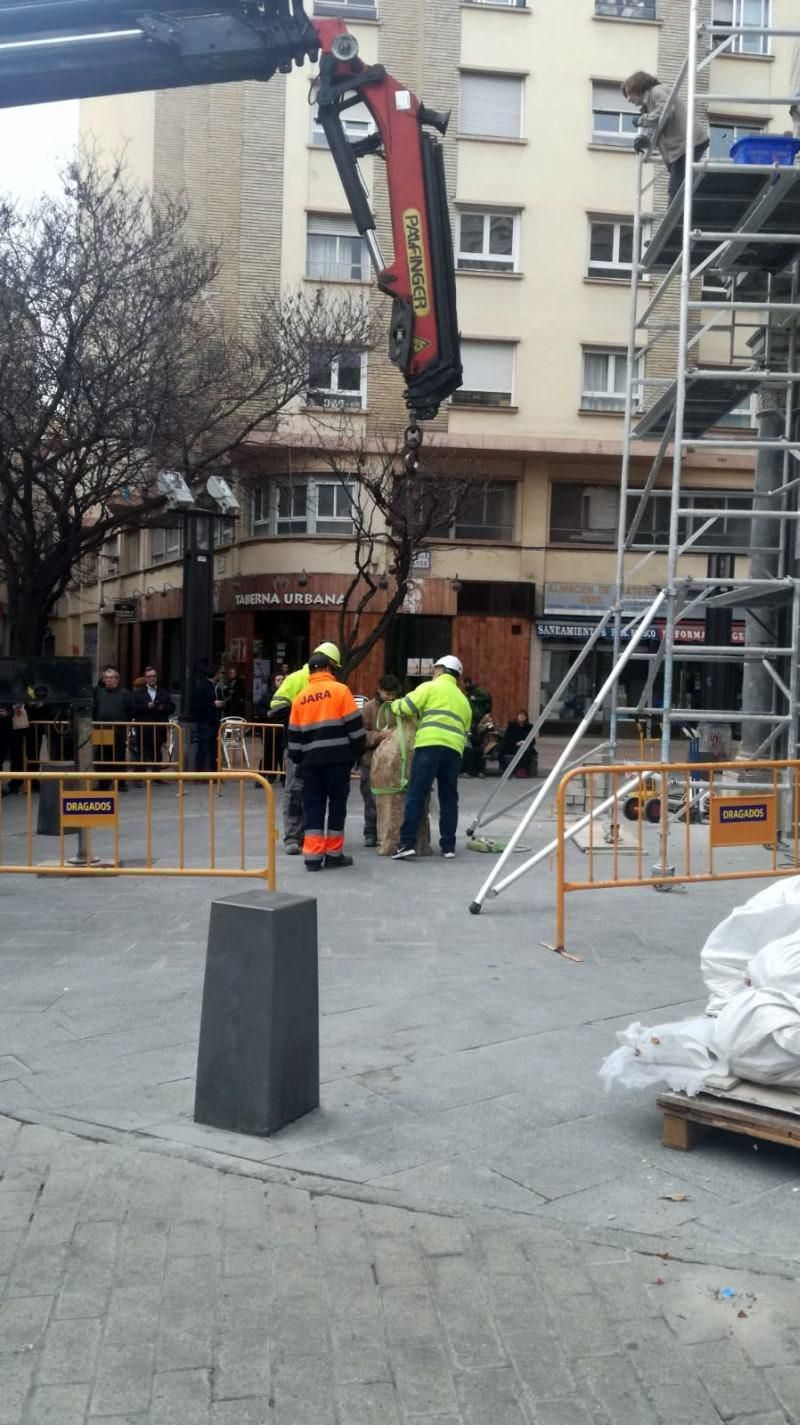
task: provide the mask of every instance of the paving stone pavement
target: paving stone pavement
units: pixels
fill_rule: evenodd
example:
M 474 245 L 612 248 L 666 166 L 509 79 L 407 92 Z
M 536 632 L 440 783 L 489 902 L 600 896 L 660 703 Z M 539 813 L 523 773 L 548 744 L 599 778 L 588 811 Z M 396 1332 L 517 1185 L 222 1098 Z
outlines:
M 604 1425 L 789 1425 L 800 1420 L 800 1315 L 797 1276 L 728 1269 L 622 1249 L 505 1215 L 434 1215 L 273 1183 L 127 1144 L 100 1143 L 49 1128 L 0 1118 L 0 1425 Z
M 348 1193 L 418 1208 L 510 1212 L 561 1226 L 568 1234 L 601 1233 L 625 1246 L 655 1247 L 764 1265 L 767 1257 L 800 1265 L 800 1158 L 795 1151 L 718 1134 L 689 1155 L 670 1152 L 660 1146 L 660 1120 L 653 1093 L 607 1096 L 596 1073 L 618 1030 L 634 1019 L 652 1024 L 698 1012 L 704 1002 L 698 950 L 709 930 L 756 886 L 725 883 L 661 897 L 647 889 L 574 895 L 568 907 L 569 944 L 584 960 L 571 964 L 542 948 L 553 933 L 553 881 L 546 865 L 474 917 L 467 912 L 490 858 L 463 852 L 453 862 L 391 863 L 359 847 L 359 807 L 354 795 L 347 828 L 357 864 L 351 872 L 313 879 L 320 915 L 321 1109 L 266 1140 L 210 1131 L 192 1121 L 197 1038 L 210 901 L 238 891 L 233 881 L 53 880 L 0 876 L 0 1112 L 53 1125 L 217 1154 L 267 1167 L 275 1180 L 346 1184 Z M 175 793 L 163 785 L 154 791 L 156 855 L 173 852 Z M 123 855 L 143 854 L 143 792 L 123 798 Z M 204 790 L 188 793 L 187 851 L 207 848 L 207 797 Z M 280 857 L 279 888 L 308 895 L 310 882 L 299 859 Z M 4 803 L 4 855 L 25 835 L 24 809 Z M 484 796 L 486 783 L 462 783 L 462 826 Z M 216 806 L 220 826 L 238 830 L 237 800 L 222 795 Z M 553 834 L 546 819 L 525 840 L 535 846 Z M 37 839 L 33 854 L 52 857 L 52 843 Z M 255 795 L 248 816 L 262 826 Z

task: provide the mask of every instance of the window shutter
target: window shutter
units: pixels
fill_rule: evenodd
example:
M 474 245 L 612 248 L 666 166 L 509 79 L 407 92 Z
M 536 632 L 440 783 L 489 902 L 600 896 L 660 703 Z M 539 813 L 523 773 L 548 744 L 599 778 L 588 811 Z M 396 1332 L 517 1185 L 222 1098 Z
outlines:
M 351 237 L 358 237 L 358 230 L 355 223 L 351 217 L 346 215 L 326 214 L 312 214 L 308 214 L 308 225 L 307 229 L 309 234 L 318 234 Z
M 511 343 L 471 341 L 467 340 L 462 343 L 462 360 L 464 372 L 464 386 L 467 390 L 511 393 L 513 389 L 514 355 L 514 347 Z
M 638 107 L 626 101 L 619 85 L 612 83 L 596 82 L 592 83 L 593 109 L 598 110 L 632 113 L 639 113 Z
M 480 135 L 511 138 L 521 138 L 522 82 L 521 78 L 489 74 L 470 73 L 462 75 L 459 128 L 462 133 Z

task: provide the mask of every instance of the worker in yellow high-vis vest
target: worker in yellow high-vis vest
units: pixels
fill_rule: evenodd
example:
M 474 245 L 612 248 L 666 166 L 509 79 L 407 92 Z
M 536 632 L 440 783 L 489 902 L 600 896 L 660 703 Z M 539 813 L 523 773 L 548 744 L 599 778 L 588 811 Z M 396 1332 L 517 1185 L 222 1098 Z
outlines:
M 284 754 L 285 778 L 283 800 L 284 844 L 287 855 L 300 855 L 304 834 L 302 769 L 288 756 L 288 749 Z M 287 725 L 293 701 L 308 685 L 310 675 L 308 662 L 303 667 L 287 675 L 274 694 L 269 707 L 269 719 Z M 338 647 L 331 642 L 323 642 L 313 650 L 314 654 L 324 654 L 338 670 L 341 666 L 341 656 Z
M 453 655 L 444 655 L 434 666 L 432 679 L 392 702 L 391 709 L 396 716 L 414 717 L 417 726 L 410 779 L 398 848 L 393 857 L 397 861 L 416 857 L 415 844 L 427 797 L 436 781 L 439 803 L 440 850 L 447 860 L 455 856 L 458 815 L 458 781 L 464 749 L 472 724 L 472 711 L 469 701 L 459 686 L 463 671 L 461 661 Z

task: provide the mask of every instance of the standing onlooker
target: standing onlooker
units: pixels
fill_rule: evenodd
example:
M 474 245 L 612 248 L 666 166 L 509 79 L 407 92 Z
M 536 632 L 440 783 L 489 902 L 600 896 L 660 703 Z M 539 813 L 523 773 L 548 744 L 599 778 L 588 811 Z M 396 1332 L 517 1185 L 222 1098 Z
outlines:
M 100 730 L 111 733 L 110 744 L 97 747 L 97 759 L 106 770 L 125 773 L 126 764 L 126 748 L 129 723 L 133 720 L 133 699 L 129 690 L 121 685 L 119 671 L 114 665 L 108 664 L 103 671 L 101 683 L 95 690 L 93 716 L 95 724 L 105 725 Z M 120 792 L 127 792 L 128 788 L 125 779 L 118 783 Z
M 622 93 L 629 103 L 639 106 L 641 111 L 639 126 L 647 132 L 639 134 L 634 143 L 634 152 L 645 152 L 662 118 L 672 88 L 647 71 L 636 71 L 622 84 Z M 672 202 L 686 179 L 688 122 L 686 101 L 676 93 L 663 128 L 658 136 L 657 145 L 669 172 L 668 201 Z M 707 122 L 700 117 L 693 117 L 693 161 L 700 161 L 709 146 L 709 130 Z
M 166 687 L 159 684 L 156 667 L 149 665 L 145 668 L 141 686 L 134 686 L 133 697 L 134 721 L 146 724 L 165 724 L 175 711 L 175 703 Z M 161 763 L 161 748 L 165 735 L 163 727 L 144 726 L 137 729 L 140 739 L 140 755 L 144 770 L 158 771 Z
M 302 768 L 304 827 L 303 855 L 308 872 L 352 866 L 353 860 L 343 852 L 346 811 L 352 765 L 363 755 L 366 741 L 361 716 L 350 689 L 335 679 L 336 663 L 325 653 L 315 652 L 308 661 L 309 677 L 307 686 L 292 702 L 288 728 L 288 752 L 294 763 Z
M 198 676 L 193 695 L 192 712 L 196 727 L 197 744 L 196 748 L 195 771 L 217 771 L 217 737 L 223 700 L 219 695 L 220 690 L 215 681 L 213 671 L 208 664 L 201 664 L 198 670 Z
M 467 776 L 485 777 L 485 761 L 483 751 L 483 732 L 481 725 L 484 718 L 488 717 L 493 707 L 493 699 L 489 692 L 469 678 L 464 678 L 463 686 L 471 708 L 472 718 L 468 745 L 465 750 L 463 770 Z
M 366 750 L 360 762 L 360 788 L 364 806 L 364 846 L 377 847 L 377 809 L 370 782 L 370 769 L 374 750 L 396 724 L 396 718 L 391 709 L 391 701 L 399 696 L 402 690 L 399 679 L 390 673 L 380 679 L 376 696 L 365 704 L 362 710 L 363 724 L 366 736 Z M 384 708 L 381 719 L 384 727 L 378 728 L 378 713 Z
M 223 688 L 224 704 L 224 717 L 246 718 L 246 686 L 244 677 L 237 673 L 235 666 L 229 665 L 226 670 Z
M 519 748 L 533 730 L 527 710 L 520 710 L 507 725 L 503 738 L 499 758 L 500 767 L 503 772 L 516 755 Z M 532 741 L 517 766 L 514 775 L 518 777 L 535 776 L 538 770 L 538 761 L 535 741 Z
M 458 780 L 464 748 L 472 723 L 472 707 L 458 684 L 463 672 L 461 661 L 453 655 L 445 655 L 435 663 L 432 679 L 392 703 L 392 711 L 399 716 L 417 718 L 417 731 L 404 819 L 400 831 L 400 843 L 392 859 L 410 859 L 416 856 L 416 841 L 419 827 L 432 786 L 436 781 L 439 803 L 440 850 L 446 859 L 454 858 L 458 817 Z

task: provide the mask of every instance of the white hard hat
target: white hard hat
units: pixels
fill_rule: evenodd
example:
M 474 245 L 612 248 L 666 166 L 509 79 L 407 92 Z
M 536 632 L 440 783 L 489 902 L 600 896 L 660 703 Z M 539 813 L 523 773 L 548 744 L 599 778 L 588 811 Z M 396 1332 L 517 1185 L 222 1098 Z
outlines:
M 434 667 L 443 667 L 449 672 L 461 677 L 463 673 L 463 666 L 460 660 L 454 655 L 445 655 L 437 660 Z

